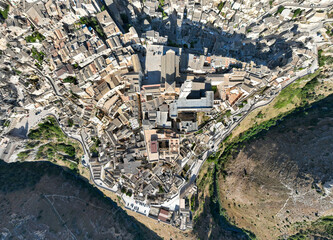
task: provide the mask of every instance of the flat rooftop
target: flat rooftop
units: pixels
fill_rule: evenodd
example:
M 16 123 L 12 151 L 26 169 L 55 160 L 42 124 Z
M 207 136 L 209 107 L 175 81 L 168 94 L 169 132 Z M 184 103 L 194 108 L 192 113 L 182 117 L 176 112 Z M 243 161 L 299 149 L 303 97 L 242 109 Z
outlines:
M 175 51 L 177 55 L 179 55 L 180 49 L 175 47 L 171 47 L 160 45 L 150 45 L 147 47 L 146 60 L 145 64 L 146 68 L 145 72 L 147 75 L 148 79 L 144 79 L 143 81 L 143 85 L 147 85 L 160 84 L 161 74 L 161 66 L 162 56 L 165 55 L 166 51 L 170 50 L 171 49 Z

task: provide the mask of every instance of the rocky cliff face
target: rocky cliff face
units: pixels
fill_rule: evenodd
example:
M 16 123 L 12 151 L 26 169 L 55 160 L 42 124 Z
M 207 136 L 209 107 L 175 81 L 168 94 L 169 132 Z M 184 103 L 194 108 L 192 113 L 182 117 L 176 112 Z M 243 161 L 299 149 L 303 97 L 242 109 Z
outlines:
M 31 163 L 14 163 L 8 164 L 0 160 L 0 239 L 161 239 L 153 232 L 131 217 L 114 202 L 104 197 L 98 190 L 82 180 L 77 176 L 69 173 L 65 171 L 60 167 L 45 162 Z
M 299 226 L 306 221 L 314 221 L 320 217 L 333 214 L 333 120 L 333 95 L 307 109 L 291 114 L 274 127 L 246 145 L 233 159 L 228 162 L 226 169 L 227 174 L 225 178 L 219 177 L 219 195 L 222 206 L 226 211 L 231 221 L 236 223 L 240 227 L 250 230 L 260 239 L 276 239 L 280 237 L 284 238 L 298 231 Z

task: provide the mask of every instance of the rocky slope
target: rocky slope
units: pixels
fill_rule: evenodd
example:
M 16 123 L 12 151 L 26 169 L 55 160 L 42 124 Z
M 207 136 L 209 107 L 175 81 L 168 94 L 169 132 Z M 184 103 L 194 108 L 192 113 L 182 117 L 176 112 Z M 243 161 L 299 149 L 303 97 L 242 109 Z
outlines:
M 225 176 L 220 175 L 219 182 L 219 196 L 221 204 L 231 221 L 240 227 L 251 231 L 260 239 L 270 239 L 285 238 L 297 232 L 304 221 L 314 221 L 320 217 L 333 214 L 333 151 L 333 95 L 314 104 L 310 108 L 293 113 L 266 132 L 256 136 L 256 140 L 252 140 L 243 147 L 228 163 L 225 169 Z
M 160 239 L 156 234 L 131 217 L 114 202 L 103 196 L 100 191 L 74 175 L 65 171 L 60 167 L 45 162 L 31 163 L 14 163 L 8 164 L 0 161 L 0 239 L 127 239 Z

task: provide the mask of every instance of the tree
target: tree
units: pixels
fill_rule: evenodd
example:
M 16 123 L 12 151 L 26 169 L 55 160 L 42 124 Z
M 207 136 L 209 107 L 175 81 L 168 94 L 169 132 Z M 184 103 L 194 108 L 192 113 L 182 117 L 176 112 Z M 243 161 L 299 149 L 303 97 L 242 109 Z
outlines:
M 9 7 L 8 3 L 5 8 L 3 9 L 5 10 L 0 10 L 0 15 L 1 15 L 3 19 L 7 19 L 8 17 Z
M 76 85 L 78 84 L 76 77 L 68 76 L 70 77 L 67 77 L 64 79 L 63 80 L 64 83 L 72 83 Z
M 225 3 L 224 2 L 220 2 L 218 5 L 218 7 L 217 7 L 220 12 L 224 6 Z

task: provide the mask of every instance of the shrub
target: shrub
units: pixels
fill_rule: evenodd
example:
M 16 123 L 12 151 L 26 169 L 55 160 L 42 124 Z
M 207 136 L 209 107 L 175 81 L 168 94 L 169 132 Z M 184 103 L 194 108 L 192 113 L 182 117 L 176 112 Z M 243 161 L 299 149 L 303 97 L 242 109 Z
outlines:
M 40 51 L 40 52 L 36 50 L 37 49 L 33 47 L 31 51 L 32 55 L 33 58 L 37 60 L 39 64 L 42 64 L 45 54 L 44 52 Z
M 285 8 L 284 6 L 279 6 L 278 10 L 277 10 L 276 14 L 281 14 Z
M 220 12 L 224 6 L 225 3 L 224 2 L 220 2 L 217 7 Z
M 3 9 L 5 10 L 0 10 L 0 14 L 3 19 L 7 19 L 8 17 L 9 7 L 8 3 L 5 8 Z
M 37 31 L 33 33 L 25 38 L 26 41 L 30 43 L 36 42 L 36 40 L 39 40 L 40 42 L 44 40 L 45 38 L 44 36 Z
M 67 77 L 64 79 L 63 80 L 64 83 L 72 83 L 76 85 L 78 84 L 77 78 L 75 77 L 74 77 L 71 76 Z

